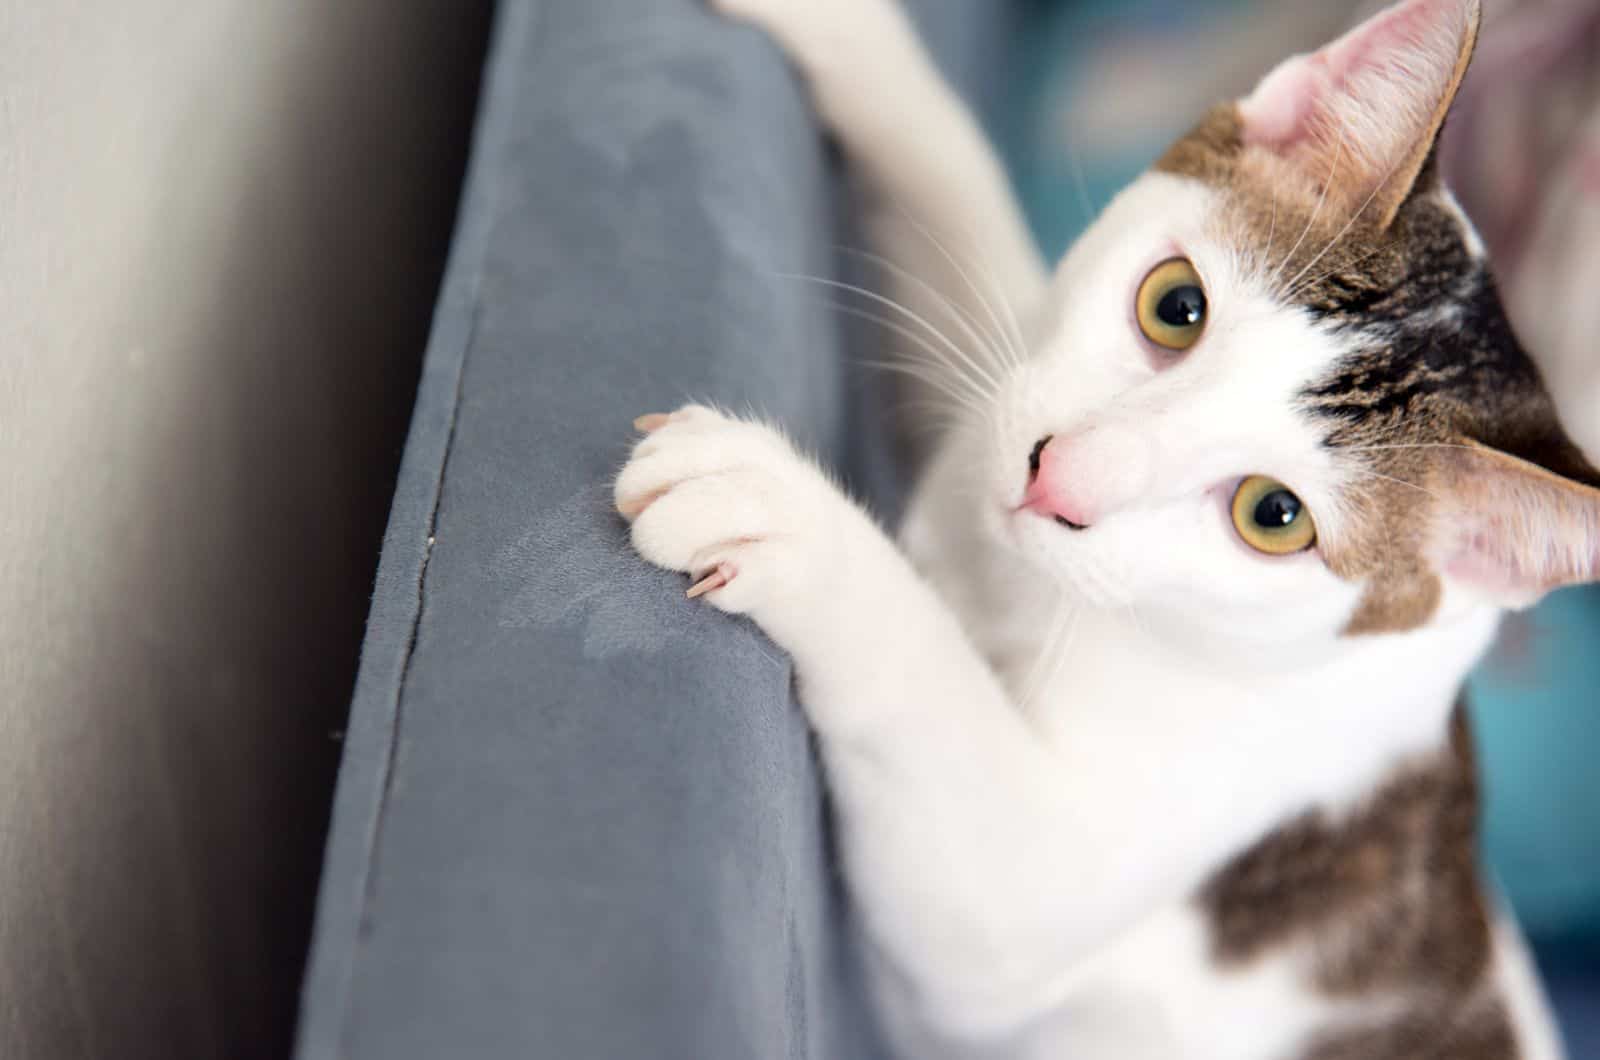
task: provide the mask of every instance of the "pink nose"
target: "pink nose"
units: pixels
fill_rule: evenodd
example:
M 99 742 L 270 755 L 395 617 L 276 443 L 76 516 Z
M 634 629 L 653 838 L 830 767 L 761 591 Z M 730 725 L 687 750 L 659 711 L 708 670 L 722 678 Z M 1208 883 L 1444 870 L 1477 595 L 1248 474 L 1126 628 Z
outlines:
M 1069 529 L 1082 530 L 1102 521 L 1116 511 L 1138 502 L 1150 487 L 1154 456 L 1149 438 L 1137 431 L 1111 424 L 1101 424 L 1068 436 L 1047 437 L 1036 445 L 1029 458 L 1029 480 L 1021 507 L 1052 519 Z
M 1023 500 L 1022 507 L 1048 517 L 1073 530 L 1087 529 L 1094 519 L 1083 497 L 1074 495 L 1075 491 L 1071 489 L 1063 456 L 1064 446 L 1047 437 L 1036 444 L 1029 461 L 1030 479 Z

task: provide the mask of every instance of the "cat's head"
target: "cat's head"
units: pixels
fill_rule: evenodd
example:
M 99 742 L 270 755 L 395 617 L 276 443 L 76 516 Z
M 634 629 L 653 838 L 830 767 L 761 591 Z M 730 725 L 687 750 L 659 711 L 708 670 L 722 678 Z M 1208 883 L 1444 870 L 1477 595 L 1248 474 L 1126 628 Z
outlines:
M 1600 477 L 1566 438 L 1541 379 L 1510 330 L 1478 238 L 1435 172 L 1434 143 L 1469 60 L 1480 20 L 1478 0 L 1407 0 L 1316 53 L 1286 60 L 1245 99 L 1218 107 L 1108 207 L 1061 264 L 1030 360 L 1002 391 L 992 469 L 1004 499 L 995 527 L 1023 556 L 1088 600 L 1270 643 L 1416 629 L 1485 606 L 1523 606 L 1555 587 L 1600 578 Z

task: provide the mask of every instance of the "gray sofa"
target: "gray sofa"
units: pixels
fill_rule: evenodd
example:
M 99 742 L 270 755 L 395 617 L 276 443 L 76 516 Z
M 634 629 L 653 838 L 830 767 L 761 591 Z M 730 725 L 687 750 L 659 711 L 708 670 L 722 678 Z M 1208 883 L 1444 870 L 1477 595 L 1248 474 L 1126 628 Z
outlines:
M 882 499 L 893 477 L 871 379 L 848 364 L 845 333 L 824 296 L 779 273 L 833 274 L 842 198 L 802 91 L 774 48 L 758 32 L 715 19 L 697 0 L 506 0 L 499 12 L 469 179 L 381 561 L 336 799 L 299 1033 L 302 1060 L 508 1057 L 859 1058 L 877 1055 L 829 851 L 824 797 L 785 659 L 748 624 L 683 600 L 683 580 L 638 562 L 609 506 L 607 482 L 629 445 L 631 417 L 697 397 L 767 410 Z M 975 85 L 993 62 L 1000 6 L 945 0 L 914 5 L 937 51 L 960 82 Z

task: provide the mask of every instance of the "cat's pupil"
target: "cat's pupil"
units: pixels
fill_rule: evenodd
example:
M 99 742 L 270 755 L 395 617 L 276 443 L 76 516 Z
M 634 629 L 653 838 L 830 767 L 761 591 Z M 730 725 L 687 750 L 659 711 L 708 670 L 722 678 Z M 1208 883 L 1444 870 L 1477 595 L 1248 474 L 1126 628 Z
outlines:
M 1156 315 L 1165 324 L 1174 328 L 1185 328 L 1192 327 L 1202 322 L 1205 313 L 1206 301 L 1204 291 L 1197 285 L 1187 284 L 1175 287 L 1165 293 L 1156 305 Z
M 1252 516 L 1257 524 L 1266 529 L 1282 529 L 1292 525 L 1299 516 L 1302 508 L 1301 503 L 1295 495 L 1286 490 L 1281 489 L 1270 492 L 1259 501 Z

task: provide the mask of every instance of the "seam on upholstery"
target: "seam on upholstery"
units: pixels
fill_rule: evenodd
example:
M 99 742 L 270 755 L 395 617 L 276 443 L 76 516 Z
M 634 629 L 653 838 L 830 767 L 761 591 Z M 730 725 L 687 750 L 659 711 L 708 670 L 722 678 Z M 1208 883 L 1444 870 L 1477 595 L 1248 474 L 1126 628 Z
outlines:
M 418 387 L 419 397 L 430 387 L 449 387 L 451 395 L 444 423 L 416 418 L 427 410 L 418 402 L 397 483 L 402 488 L 409 475 L 428 474 L 431 496 L 407 497 L 398 487 L 382 549 L 367 636 L 373 635 L 372 617 L 390 600 L 408 627 L 400 645 L 379 645 L 381 656 L 368 660 L 365 644 L 333 804 L 324 866 L 304 978 L 295 1054 L 303 1060 L 326 1060 L 353 1055 L 352 999 L 358 964 L 370 932 L 370 910 L 376 891 L 376 863 L 397 762 L 405 692 L 424 615 L 426 582 L 450 459 L 454 449 L 467 361 L 479 326 L 481 286 L 502 186 L 497 165 L 518 111 L 511 86 L 521 71 L 543 6 L 538 0 L 501 0 L 493 18 L 478 96 L 478 108 L 457 215 L 454 241 L 442 278 Z M 348 737 L 364 724 L 370 726 L 375 762 L 369 767 L 358 760 L 360 748 Z M 336 855 L 347 846 L 359 846 L 359 855 L 345 880 L 332 877 L 344 860 Z M 386 562 L 414 563 L 414 570 L 393 572 L 385 579 Z
M 492 223 L 499 200 L 499 181 L 494 164 L 502 142 L 503 115 L 484 111 L 484 140 L 475 146 L 471 167 L 482 170 L 482 194 L 463 198 L 463 207 L 482 214 L 462 219 L 483 224 L 483 230 L 476 233 L 465 312 L 469 313 L 453 383 L 448 422 L 427 518 L 423 555 L 416 577 L 413 614 L 399 674 L 393 692 L 388 739 L 379 781 L 380 792 L 362 860 L 363 872 L 354 946 L 347 969 L 341 1006 L 339 1037 L 341 1055 L 352 1056 L 350 999 L 357 966 L 371 931 L 369 912 L 377 893 L 377 863 L 394 781 L 404 719 L 404 701 L 426 606 L 427 573 L 430 568 L 439 514 L 458 427 L 466 366 L 478 327 L 481 305 L 480 292 Z M 527 9 L 527 5 L 508 0 L 498 13 L 505 21 L 495 32 L 514 33 L 517 28 L 513 12 Z M 491 55 L 490 76 L 500 80 L 519 68 L 517 63 L 501 69 L 506 55 Z M 499 103 L 498 85 L 484 85 L 483 102 L 490 107 Z
M 466 365 L 479 320 L 479 283 L 482 277 L 481 258 L 472 276 L 470 314 L 456 370 L 448 423 L 427 519 L 422 559 L 416 572 L 411 623 L 403 650 L 401 667 L 391 698 L 387 743 L 380 772 L 378 801 L 366 838 L 362 859 L 361 889 L 351 953 L 340 988 L 341 995 L 339 1032 L 340 1056 L 351 1056 L 350 996 L 358 962 L 370 933 L 369 910 L 376 896 L 376 867 L 398 759 L 405 696 L 426 605 L 426 587 L 444 486 L 454 446 Z
M 376 890 L 374 868 L 393 782 L 404 715 L 405 694 L 426 605 L 426 585 L 441 504 L 455 443 L 467 365 L 481 316 L 481 282 L 502 186 L 493 161 L 504 143 L 503 131 L 508 116 L 498 112 L 485 111 L 482 141 L 474 146 L 473 168 L 483 166 L 482 192 L 463 199 L 463 205 L 482 212 L 476 215 L 482 230 L 474 232 L 474 255 L 467 302 L 468 322 L 460 344 L 450 406 L 450 413 L 427 521 L 423 558 L 416 576 L 414 613 L 404 651 L 401 671 L 394 691 L 389 743 L 381 778 L 381 795 L 363 863 L 365 868 L 359 925 L 365 929 L 368 909 Z M 503 0 L 497 15 L 505 21 L 495 28 L 497 46 L 503 32 L 511 43 L 520 43 L 518 57 L 530 52 L 530 42 L 537 37 L 537 17 L 544 8 L 534 0 Z M 489 58 L 490 76 L 498 80 L 522 69 L 520 63 L 509 63 L 503 68 L 502 47 L 494 47 Z M 500 85 L 484 85 L 483 99 L 486 105 L 498 104 Z M 534 21 L 526 34 L 520 33 L 515 14 L 526 10 Z M 360 930 L 357 937 L 358 946 L 365 942 L 365 930 Z M 514 113 L 516 109 L 509 101 L 506 106 Z

